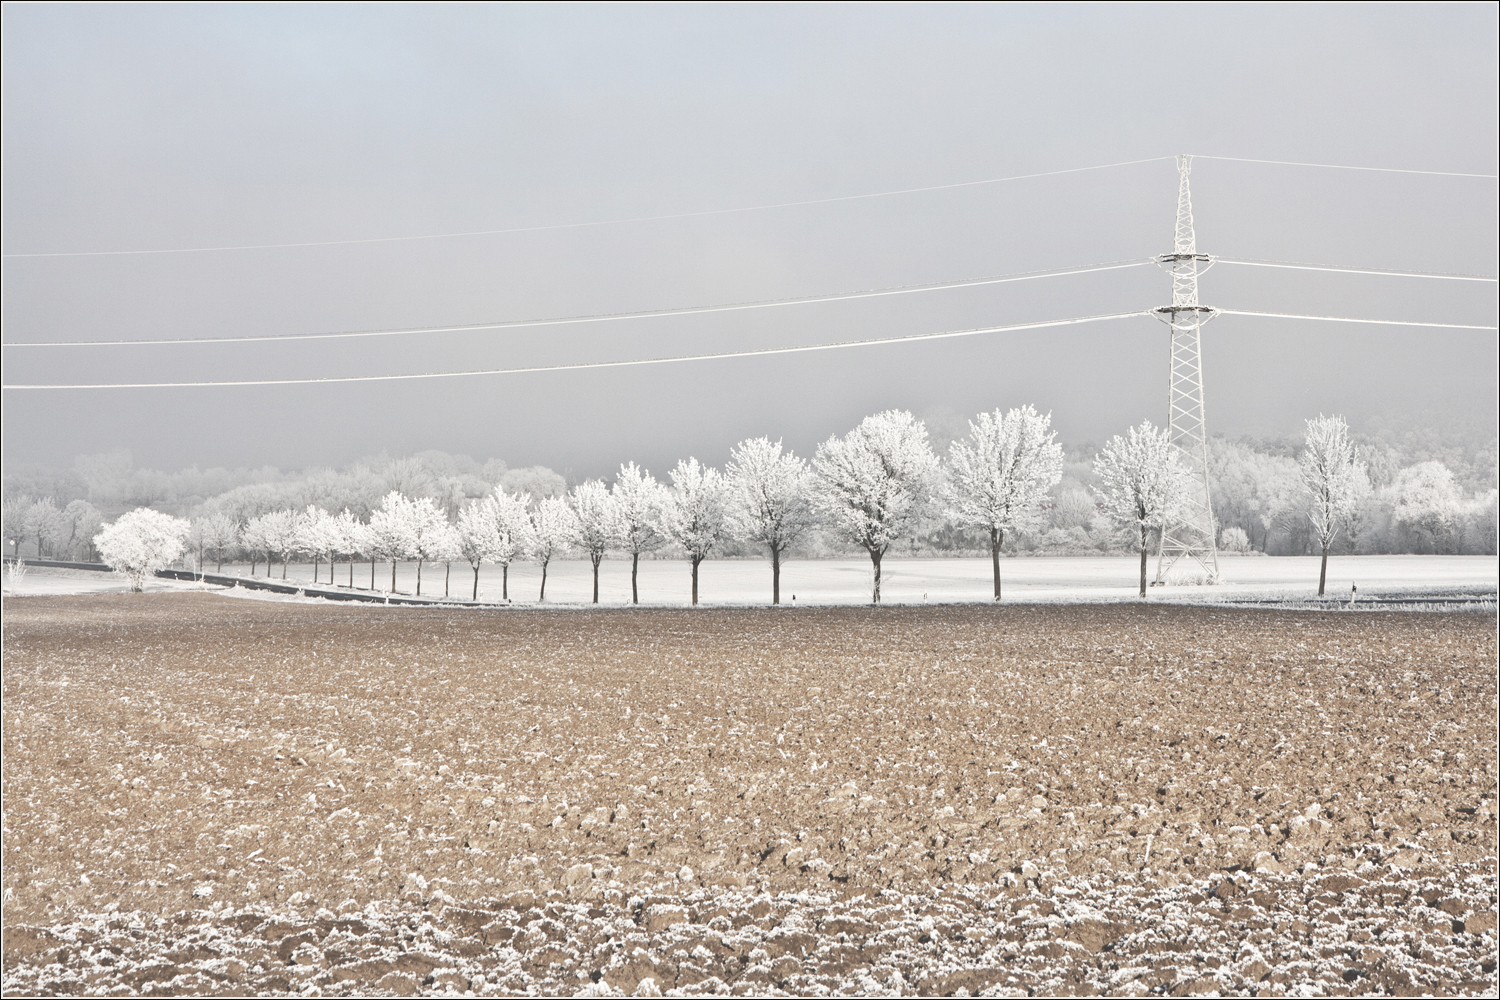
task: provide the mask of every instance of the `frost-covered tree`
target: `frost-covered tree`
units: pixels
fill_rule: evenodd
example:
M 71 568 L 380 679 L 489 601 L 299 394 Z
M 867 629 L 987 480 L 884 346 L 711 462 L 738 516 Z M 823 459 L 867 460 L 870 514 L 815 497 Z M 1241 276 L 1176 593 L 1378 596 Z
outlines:
M 1096 493 L 1112 518 L 1123 527 L 1131 528 L 1138 532 L 1140 548 L 1140 597 L 1146 597 L 1149 532 L 1162 530 L 1164 524 L 1179 508 L 1185 496 L 1185 472 L 1167 429 L 1156 429 L 1148 419 L 1125 435 L 1113 437 L 1095 457 L 1093 467 L 1097 482 Z
M 361 521 L 347 506 L 336 517 L 333 524 L 335 545 L 333 556 L 348 559 L 348 587 L 354 588 L 354 565 L 358 557 L 370 551 L 371 539 L 369 527 Z M 372 554 L 371 561 L 371 589 L 374 589 L 375 560 Z
M 450 598 L 452 560 L 464 557 L 457 529 L 444 518 L 432 544 L 432 558 L 443 562 L 445 571 L 444 580 L 444 598 Z
M 411 534 L 411 555 L 417 559 L 416 592 L 420 597 L 423 565 L 427 560 L 442 560 L 450 542 L 449 525 L 442 511 L 432 498 L 423 496 L 412 500 L 408 509 Z
M 780 604 L 779 586 L 782 561 L 789 550 L 818 521 L 812 502 L 812 476 L 807 462 L 789 451 L 783 453 L 781 440 L 774 443 L 762 437 L 741 442 L 733 450 L 726 471 L 728 512 L 736 533 L 746 540 L 765 546 L 771 558 L 773 604 Z
M 512 561 L 524 553 L 531 530 L 531 518 L 525 495 L 512 492 L 501 486 L 496 486 L 492 492 L 481 501 L 490 507 L 491 512 L 488 516 L 495 532 L 491 547 L 490 559 L 502 568 L 502 600 L 508 601 L 508 569 Z
M 111 524 L 105 526 L 94 539 L 94 544 L 107 564 L 126 577 L 133 592 L 142 592 L 146 578 L 167 566 L 183 554 L 187 535 L 190 528 L 189 522 L 151 509 L 142 507 L 122 515 Z
M 1365 466 L 1359 458 L 1343 418 L 1339 416 L 1322 416 L 1307 420 L 1305 446 L 1298 460 L 1306 493 L 1307 513 L 1316 539 L 1321 547 L 1321 557 L 1318 596 L 1324 596 L 1329 549 L 1341 526 L 1346 524 L 1351 514 L 1371 488 Z
M 621 533 L 622 523 L 618 503 L 605 485 L 597 480 L 589 480 L 575 486 L 568 494 L 567 500 L 573 514 L 573 544 L 585 551 L 591 560 L 593 577 L 593 603 L 599 603 L 599 567 L 607 549 L 616 542 Z
M 867 417 L 844 438 L 832 437 L 818 447 L 813 463 L 816 485 L 815 500 L 840 532 L 864 548 L 871 557 L 874 574 L 872 601 L 879 604 L 881 593 L 881 559 L 895 541 L 913 532 L 935 510 L 935 493 L 940 475 L 939 463 L 930 446 L 924 424 L 905 411 L 890 410 Z
M 1062 476 L 1063 451 L 1050 428 L 1050 415 L 1039 414 L 1030 404 L 1004 412 L 981 413 L 970 423 L 968 436 L 952 442 L 949 449 L 949 475 L 945 491 L 952 517 L 960 523 L 988 533 L 992 559 L 994 601 L 1001 600 L 1000 555 L 1006 533 L 1031 529 L 1042 525 L 1049 492 Z
M 638 604 L 638 566 L 641 554 L 658 549 L 667 540 L 660 530 L 661 514 L 666 501 L 665 488 L 645 470 L 638 468 L 634 462 L 621 465 L 612 488 L 619 516 L 619 542 L 631 555 L 632 604 Z
M 211 513 L 197 521 L 197 531 L 207 549 L 213 552 L 216 560 L 216 572 L 222 572 L 224 550 L 231 548 L 239 541 L 240 527 L 228 515 L 221 513 Z
M 335 517 L 327 511 L 310 503 L 298 519 L 298 549 L 311 555 L 313 560 L 313 583 L 319 583 L 319 564 L 326 558 L 330 569 L 330 585 L 333 581 L 333 568 L 334 554 L 339 546 L 339 528 Z
M 267 559 L 267 576 L 270 577 L 270 552 L 268 543 L 262 530 L 262 523 L 260 517 L 255 517 L 248 520 L 241 530 L 240 543 L 244 549 L 249 561 L 249 576 L 255 577 L 256 567 L 261 553 L 266 553 Z
M 44 545 L 54 544 L 62 538 L 66 531 L 65 519 L 55 500 L 49 496 L 32 502 L 25 510 L 23 516 L 23 535 L 36 543 L 36 558 L 42 558 Z
M 279 510 L 270 512 L 260 517 L 260 534 L 267 548 L 269 570 L 269 556 L 273 554 L 281 556 L 282 568 L 281 578 L 285 580 L 287 576 L 287 566 L 291 556 L 298 549 L 301 542 L 301 516 L 294 510 Z
M 466 505 L 459 511 L 455 530 L 458 554 L 471 566 L 473 574 L 471 601 L 477 601 L 480 566 L 484 563 L 492 560 L 495 543 L 499 533 L 495 520 L 495 506 L 490 496 Z
M 372 512 L 369 525 L 369 542 L 371 555 L 391 562 L 391 592 L 395 592 L 398 560 L 414 557 L 415 551 L 416 516 L 414 502 L 397 490 L 392 490 L 383 497 L 378 508 Z
M 726 534 L 727 525 L 724 480 L 717 470 L 699 463 L 697 459 L 680 460 L 670 475 L 673 484 L 666 492 L 659 526 L 661 533 L 685 549 L 690 563 L 692 605 L 697 606 L 699 597 L 699 568 L 701 563 Z
M 1441 461 L 1433 460 L 1419 463 L 1401 470 L 1388 490 L 1393 523 L 1414 535 L 1412 548 L 1428 548 L 1435 553 L 1451 550 L 1455 526 L 1462 513 L 1464 498 L 1451 470 Z
M 526 548 L 531 559 L 540 565 L 542 573 L 538 600 L 544 602 L 548 568 L 551 558 L 567 547 L 575 532 L 573 512 L 564 498 L 548 496 L 541 498 L 531 512 L 530 525 L 526 540 Z

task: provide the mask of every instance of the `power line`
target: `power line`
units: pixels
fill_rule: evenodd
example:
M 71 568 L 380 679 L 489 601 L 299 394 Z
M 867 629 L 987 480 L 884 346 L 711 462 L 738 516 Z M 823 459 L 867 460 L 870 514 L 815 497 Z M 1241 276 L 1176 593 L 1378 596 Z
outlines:
M 1495 283 L 1498 279 L 1493 276 L 1455 273 L 1407 271 L 1375 268 L 1362 268 L 1332 265 L 1321 265 L 1298 262 L 1215 257 L 1214 262 L 1251 266 L 1360 274 L 1486 282 Z
M 687 219 L 837 203 L 948 190 L 1075 173 L 1168 160 L 1170 155 L 1136 160 L 987 179 L 859 194 L 721 209 L 525 227 L 374 238 L 160 249 L 3 254 L 4 259 L 71 257 L 123 256 L 198 253 L 358 245 L 539 232 L 608 226 L 635 223 Z
M 181 388 L 192 387 L 231 387 L 397 381 L 494 375 L 503 375 L 625 367 L 777 355 L 876 346 L 1058 327 L 1149 315 L 1141 310 L 1033 323 L 812 345 L 642 359 L 494 369 L 383 375 L 249 380 L 139 383 L 53 384 L 17 384 L 0 387 L 9 390 Z
M 697 361 L 733 359 L 876 346 L 1058 327 L 1150 315 L 1149 310 L 1069 318 L 1062 320 L 813 345 L 643 359 L 510 368 L 385 375 L 273 379 L 143 383 L 41 384 L 8 384 L 0 387 L 7 390 L 50 390 L 232 387 L 398 381 L 629 367 Z M 1393 326 L 1486 331 L 1497 331 L 1497 326 L 1402 321 L 1220 309 L 1215 309 L 1214 314 Z
M 1440 323 L 1409 321 L 1395 321 L 1364 318 L 1356 318 L 1278 313 L 1224 309 L 1214 309 L 1215 315 L 1233 315 L 1255 317 L 1321 321 L 1375 325 L 1485 331 L 1493 331 L 1500 330 L 1497 326 Z
M 1342 165 L 1236 157 L 1193 154 L 1195 158 L 1251 163 L 1363 171 L 1487 179 L 1496 179 L 1498 175 L 1490 174 L 1437 171 L 1346 165 Z
M 380 337 L 536 327 L 703 314 L 889 296 L 939 290 L 973 287 L 1134 267 L 1152 262 L 1153 257 L 1134 260 L 1109 262 L 1068 269 L 1025 272 L 955 281 L 907 285 L 820 295 L 691 307 L 459 325 L 385 330 L 206 338 L 53 342 L 17 342 L 0 344 L 4 347 L 12 348 L 175 345 L 262 342 Z

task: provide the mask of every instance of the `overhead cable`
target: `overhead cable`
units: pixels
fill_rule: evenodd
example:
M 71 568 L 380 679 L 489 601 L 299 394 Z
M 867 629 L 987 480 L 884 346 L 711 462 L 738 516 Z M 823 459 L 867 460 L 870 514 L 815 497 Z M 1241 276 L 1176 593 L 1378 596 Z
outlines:
M 272 334 L 255 336 L 133 340 L 3 343 L 2 347 L 19 348 L 173 345 L 264 342 L 382 337 L 537 327 L 704 314 L 889 296 L 958 288 L 973 287 L 1134 267 L 1152 262 L 1154 257 L 1133 260 L 1109 262 L 1062 270 L 1044 270 L 953 281 L 898 286 L 810 296 L 679 308 L 431 327 L 400 328 L 387 330 L 294 334 Z
M 628 367 L 837 350 L 1060 327 L 1149 315 L 1144 310 L 1078 317 L 1061 320 L 822 344 L 617 361 L 591 362 L 509 368 L 383 375 L 245 380 L 134 383 L 48 384 L 25 384 L 3 385 L 6 390 L 112 389 L 263 386 L 397 381 L 496 375 L 504 375 Z
M 1498 279 L 1494 276 L 1455 273 L 1408 271 L 1374 268 L 1362 268 L 1333 265 L 1322 265 L 1298 262 L 1229 258 L 1216 256 L 1213 260 L 1217 263 L 1288 269 L 1294 269 L 1372 275 L 1396 276 L 1403 277 L 1486 282 L 1495 283 Z
M 212 246 L 183 248 L 2 254 L 5 259 L 26 258 L 122 256 L 199 253 L 360 245 L 553 231 L 648 222 L 678 220 L 820 205 L 956 189 L 1105 169 L 1173 159 L 1169 155 L 1136 160 L 970 181 L 867 193 L 729 208 L 602 220 L 485 230 L 355 239 Z
M 1387 320 L 1278 313 L 1224 309 L 1214 309 L 1215 315 L 1233 315 L 1255 317 L 1321 321 L 1392 326 L 1485 331 L 1497 331 L 1500 327 L 1492 325 L 1478 325 Z
M 1423 170 L 1396 168 L 1330 164 L 1223 156 L 1218 156 L 1203 154 L 1191 154 L 1197 159 L 1208 159 L 1239 162 L 1347 170 L 1439 176 L 1485 179 L 1496 179 L 1498 175 L 1492 174 Z

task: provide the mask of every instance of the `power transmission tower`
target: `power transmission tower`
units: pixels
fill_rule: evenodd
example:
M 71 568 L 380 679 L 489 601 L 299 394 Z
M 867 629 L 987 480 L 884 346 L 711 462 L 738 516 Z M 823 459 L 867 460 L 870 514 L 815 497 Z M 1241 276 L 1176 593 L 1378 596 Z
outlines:
M 1164 525 L 1160 535 L 1156 584 L 1163 584 L 1166 573 L 1185 555 L 1198 563 L 1212 582 L 1218 579 L 1215 527 L 1210 498 L 1200 333 L 1202 325 L 1214 316 L 1216 310 L 1198 303 L 1198 275 L 1213 263 L 1211 256 L 1197 253 L 1189 187 L 1190 156 L 1179 156 L 1180 178 L 1174 252 L 1158 256 L 1158 263 L 1170 270 L 1173 282 L 1172 304 L 1153 310 L 1171 329 L 1168 427 L 1172 443 L 1178 448 L 1191 482 L 1185 503 L 1175 517 Z

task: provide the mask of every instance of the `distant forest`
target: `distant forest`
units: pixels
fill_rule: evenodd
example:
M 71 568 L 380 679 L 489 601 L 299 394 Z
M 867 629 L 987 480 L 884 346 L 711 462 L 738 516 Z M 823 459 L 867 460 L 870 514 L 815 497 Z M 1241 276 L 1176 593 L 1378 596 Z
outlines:
M 427 451 L 405 456 L 373 455 L 344 467 L 284 471 L 275 467 L 188 469 L 169 472 L 135 466 L 127 450 L 78 457 L 69 468 L 13 466 L 3 472 L 5 552 L 30 558 L 93 559 L 92 539 L 103 523 L 142 505 L 188 519 L 221 512 L 241 524 L 270 511 L 315 505 L 335 514 L 345 508 L 365 520 L 388 491 L 433 498 L 453 521 L 462 507 L 498 486 L 536 498 L 561 495 L 576 484 L 573 478 L 541 466 L 510 468 L 504 461 Z M 1337 553 L 1496 553 L 1497 441 L 1492 428 L 1405 428 L 1379 422 L 1355 436 L 1373 488 L 1333 547 Z M 1274 555 L 1312 554 L 1317 550 L 1299 492 L 1299 438 L 1216 437 L 1210 440 L 1209 464 L 1220 543 L 1225 550 Z M 1008 541 L 1007 554 L 1079 555 L 1138 551 L 1138 542 L 1105 517 L 1092 490 L 1094 444 L 1067 446 L 1063 477 L 1054 487 L 1045 525 Z M 945 521 L 931 523 L 891 554 L 953 556 L 989 553 L 982 534 Z M 814 533 L 792 554 L 807 558 L 853 555 L 855 550 L 830 534 Z M 928 421 L 935 448 L 942 454 L 958 428 L 940 421 Z M 730 541 L 718 553 L 723 556 L 754 555 L 756 549 Z

